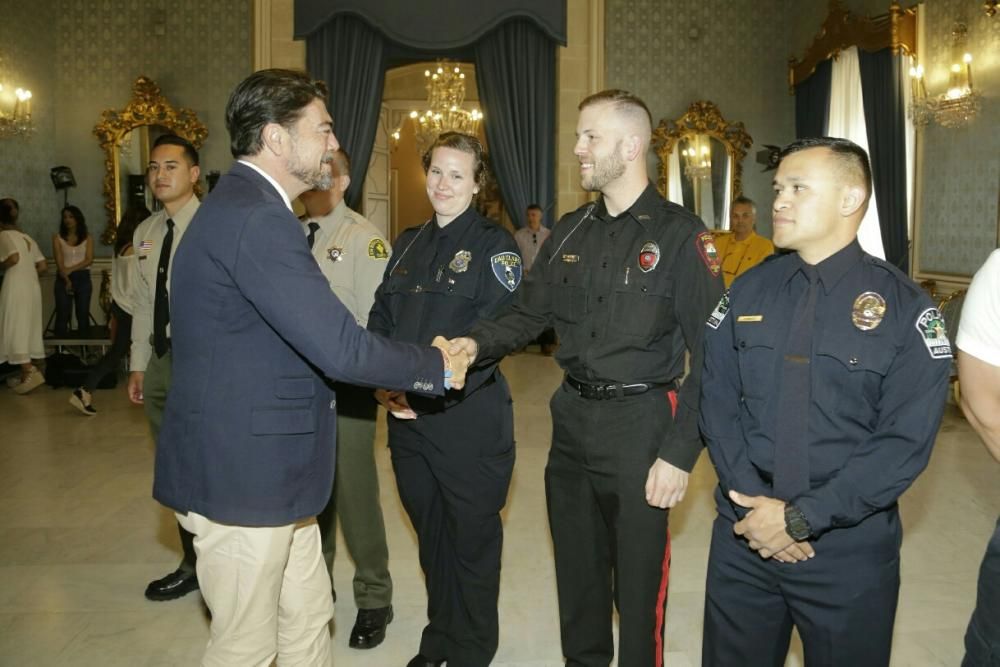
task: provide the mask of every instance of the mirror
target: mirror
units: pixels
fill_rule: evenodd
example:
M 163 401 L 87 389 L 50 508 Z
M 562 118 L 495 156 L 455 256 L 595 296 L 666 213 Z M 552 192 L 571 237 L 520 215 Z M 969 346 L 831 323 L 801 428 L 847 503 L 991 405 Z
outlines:
M 653 143 L 660 162 L 658 188 L 665 198 L 684 206 L 699 216 L 710 229 L 729 230 L 729 207 L 733 199 L 742 193 L 742 161 L 752 144 L 752 139 L 741 122 L 730 123 L 723 118 L 717 106 L 709 101 L 700 101 L 692 103 L 687 112 L 676 120 L 663 119 L 653 131 Z
M 199 150 L 208 134 L 207 129 L 192 110 L 187 108 L 174 109 L 162 95 L 159 86 L 149 78 L 140 75 L 133 85 L 133 95 L 127 106 L 120 110 L 110 109 L 103 111 L 101 120 L 93 130 L 105 154 L 104 197 L 108 220 L 100 241 L 109 245 L 115 242 L 117 225 L 124 208 L 132 197 L 138 198 L 145 197 L 147 207 L 153 210 L 152 202 L 145 184 L 145 172 L 151 146 L 158 136 L 168 133 L 174 133 L 189 140 Z M 196 193 L 200 196 L 200 185 L 196 185 Z

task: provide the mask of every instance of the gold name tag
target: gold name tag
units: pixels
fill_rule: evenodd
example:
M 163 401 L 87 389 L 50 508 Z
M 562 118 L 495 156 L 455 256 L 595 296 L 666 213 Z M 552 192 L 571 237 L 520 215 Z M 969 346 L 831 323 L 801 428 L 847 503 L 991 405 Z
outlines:
M 565 263 L 574 263 L 579 262 L 579 255 L 573 254 L 564 254 L 562 257 L 562 261 Z
M 763 321 L 763 315 L 744 315 L 737 317 L 737 322 L 759 322 Z

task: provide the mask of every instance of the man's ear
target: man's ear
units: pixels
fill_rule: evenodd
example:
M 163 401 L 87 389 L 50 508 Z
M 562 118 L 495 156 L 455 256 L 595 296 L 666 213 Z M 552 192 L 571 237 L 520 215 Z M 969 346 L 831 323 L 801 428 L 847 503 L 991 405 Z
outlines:
M 191 182 L 196 184 L 200 177 L 200 166 L 196 165 L 190 169 L 191 177 Z
M 845 185 L 843 188 L 840 209 L 841 216 L 846 217 L 850 217 L 864 207 L 867 193 L 864 187 L 860 185 Z
M 627 135 L 623 136 L 622 149 L 624 152 L 626 160 L 630 161 L 634 161 L 637 159 L 644 159 L 644 152 L 642 151 L 643 141 L 636 135 Z
M 266 148 L 276 155 L 281 155 L 283 151 L 286 131 L 279 123 L 268 123 L 261 129 L 261 136 L 262 142 Z
M 337 178 L 338 186 L 341 192 L 345 192 L 349 189 L 351 182 L 350 176 L 346 174 Z

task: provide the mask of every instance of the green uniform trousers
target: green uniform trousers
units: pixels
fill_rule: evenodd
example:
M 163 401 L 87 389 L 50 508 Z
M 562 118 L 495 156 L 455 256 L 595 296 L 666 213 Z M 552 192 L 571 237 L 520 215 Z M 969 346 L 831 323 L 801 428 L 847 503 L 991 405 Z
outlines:
M 346 545 L 355 564 L 353 587 L 355 603 L 359 609 L 374 609 L 390 606 L 392 596 L 392 582 L 388 567 L 388 551 L 374 454 L 375 423 L 377 406 L 371 390 L 337 383 L 335 387 L 337 400 L 336 471 L 331 499 L 318 517 L 324 556 L 328 569 L 332 572 L 336 543 L 336 526 L 339 518 Z

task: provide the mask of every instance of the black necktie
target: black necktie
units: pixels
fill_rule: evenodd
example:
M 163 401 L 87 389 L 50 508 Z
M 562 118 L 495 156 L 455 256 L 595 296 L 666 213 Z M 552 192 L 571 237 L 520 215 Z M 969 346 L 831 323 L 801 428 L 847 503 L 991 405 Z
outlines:
M 780 379 L 774 459 L 774 493 L 777 498 L 789 501 L 810 489 L 808 426 L 811 386 L 811 356 L 817 297 L 819 291 L 818 272 L 814 266 L 805 265 L 802 270 L 809 283 L 796 302 L 793 318 L 784 348 L 784 357 L 780 364 Z
M 309 232 L 307 238 L 307 242 L 311 250 L 313 248 L 315 241 L 316 234 L 320 226 L 317 222 L 312 221 L 308 223 Z
M 173 237 L 174 223 L 172 219 L 166 219 L 167 231 L 163 239 L 157 270 L 155 289 L 153 326 L 153 346 L 157 357 L 163 357 L 168 350 L 167 326 L 169 322 L 169 296 L 167 288 L 167 280 Z

